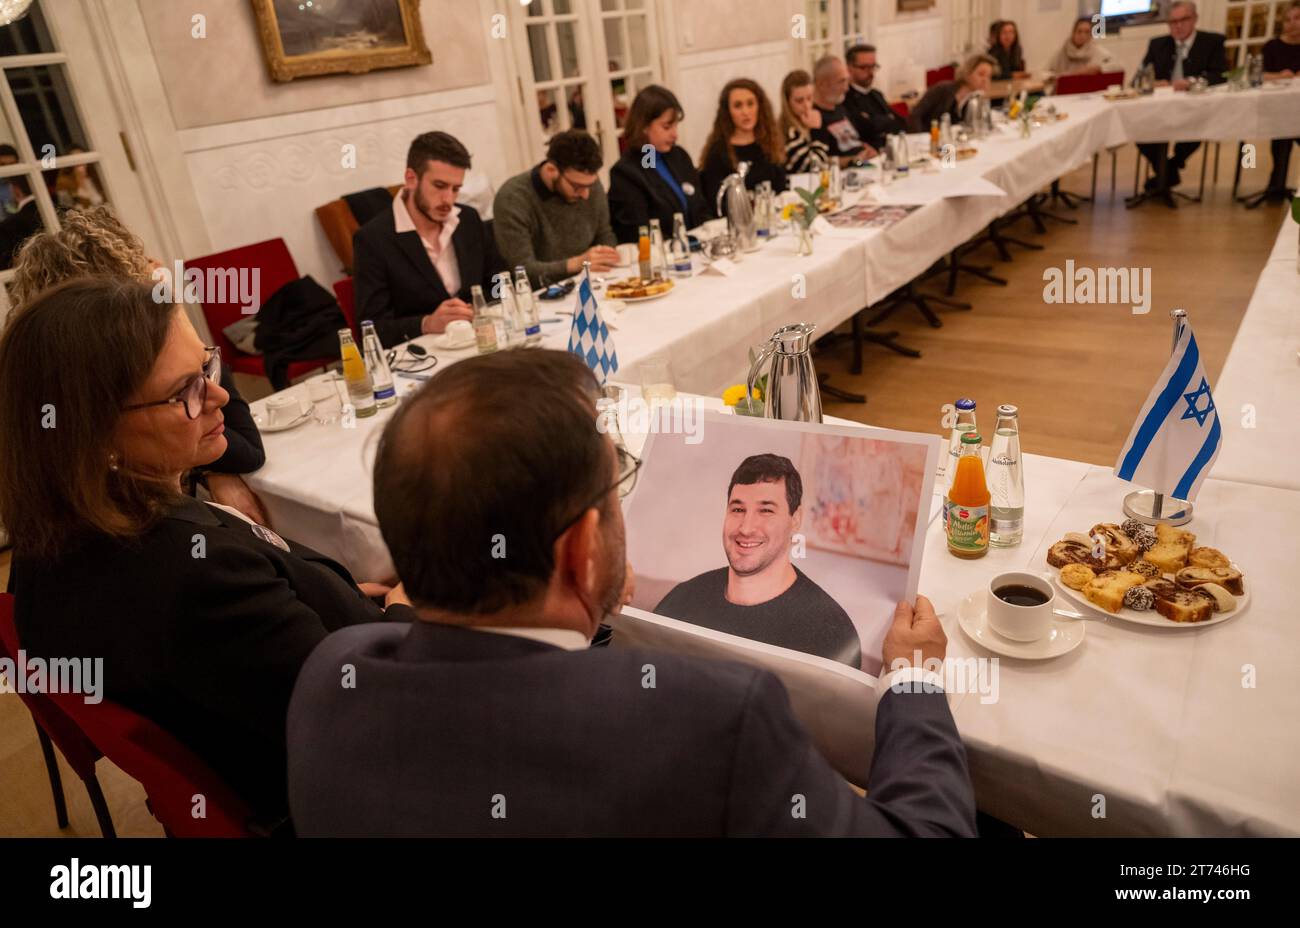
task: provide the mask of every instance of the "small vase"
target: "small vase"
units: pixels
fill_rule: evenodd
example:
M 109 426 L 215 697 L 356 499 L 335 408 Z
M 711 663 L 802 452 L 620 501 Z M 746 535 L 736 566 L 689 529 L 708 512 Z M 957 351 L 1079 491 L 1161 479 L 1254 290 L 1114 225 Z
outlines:
M 811 228 L 800 224 L 796 226 L 797 248 L 797 254 L 800 256 L 811 256 L 813 253 L 813 234 Z

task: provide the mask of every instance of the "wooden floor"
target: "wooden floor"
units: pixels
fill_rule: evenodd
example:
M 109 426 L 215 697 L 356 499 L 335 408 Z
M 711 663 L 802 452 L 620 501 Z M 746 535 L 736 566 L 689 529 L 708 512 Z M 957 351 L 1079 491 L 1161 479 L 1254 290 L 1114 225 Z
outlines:
M 1212 381 L 1220 370 L 1285 212 L 1279 205 L 1248 211 L 1230 201 L 1231 153 L 1225 145 L 1220 181 L 1202 202 L 1171 211 L 1157 204 L 1127 212 L 1121 198 L 1132 189 L 1133 149 L 1122 150 L 1119 165 L 1119 199 L 1109 199 L 1108 159 L 1103 159 L 1099 202 L 1060 212 L 1081 220 L 1076 227 L 1051 223 L 1047 235 L 1035 235 L 1027 221 L 1011 233 L 1045 245 L 1043 252 L 1015 251 L 1014 261 L 1002 264 L 990 248 L 976 257 L 1010 282 L 1005 289 L 967 277 L 956 296 L 975 304 L 971 312 L 943 311 L 944 328 L 932 329 L 911 309 L 890 321 L 905 343 L 923 350 L 921 360 L 908 359 L 868 345 L 863 375 L 848 376 L 849 345 L 842 344 L 817 356 L 817 369 L 831 373 L 834 385 L 869 394 L 868 406 L 828 403 L 827 413 L 887 427 L 942 434 L 941 407 L 965 395 L 977 400 L 981 429 L 990 429 L 997 404 L 1010 402 L 1020 407 L 1023 442 L 1026 451 L 1110 465 L 1170 349 L 1169 308 L 1187 309 Z M 45 769 L 30 717 L 16 695 L 0 695 L 0 836 L 96 836 L 99 832 L 83 786 L 63 763 L 62 768 L 71 821 L 69 829 L 57 830 Z M 1047 304 L 1043 302 L 1043 270 L 1063 266 L 1068 258 L 1080 266 L 1151 267 L 1153 293 L 1151 314 L 1135 317 L 1127 307 Z M 146 809 L 141 787 L 106 760 L 97 771 L 120 835 L 160 835 L 161 830 Z M 1243 190 L 1262 187 L 1269 165 L 1243 173 Z M 1063 187 L 1086 192 L 1091 177 L 1086 168 L 1065 179 Z M 9 555 L 0 553 L 0 589 L 7 579 Z M 265 394 L 265 385 L 250 381 L 246 396 Z M 1184 175 L 1194 181 L 1201 165 L 1197 157 Z M 924 289 L 938 290 L 939 279 Z

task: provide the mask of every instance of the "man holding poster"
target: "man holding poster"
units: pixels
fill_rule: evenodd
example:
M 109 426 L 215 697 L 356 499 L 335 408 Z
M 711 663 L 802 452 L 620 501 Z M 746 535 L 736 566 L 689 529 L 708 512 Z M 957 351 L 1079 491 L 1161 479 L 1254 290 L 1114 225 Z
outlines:
M 803 481 L 789 458 L 769 453 L 748 456 L 733 473 L 729 486 L 721 540 L 729 566 L 708 571 L 675 586 L 654 609 L 656 613 L 712 629 L 839 661 L 857 669 L 862 662 L 859 635 L 843 607 L 791 563 L 791 551 L 802 522 Z

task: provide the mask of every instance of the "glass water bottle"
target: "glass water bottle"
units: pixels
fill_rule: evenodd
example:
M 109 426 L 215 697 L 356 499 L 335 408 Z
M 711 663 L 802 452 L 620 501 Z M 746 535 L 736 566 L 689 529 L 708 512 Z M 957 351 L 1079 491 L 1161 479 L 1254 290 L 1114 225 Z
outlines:
M 1008 547 L 1018 545 L 1023 537 L 1024 497 L 1023 476 L 1019 435 L 1018 410 L 1014 405 L 1000 405 L 991 446 L 987 476 L 990 495 L 990 544 L 996 547 Z

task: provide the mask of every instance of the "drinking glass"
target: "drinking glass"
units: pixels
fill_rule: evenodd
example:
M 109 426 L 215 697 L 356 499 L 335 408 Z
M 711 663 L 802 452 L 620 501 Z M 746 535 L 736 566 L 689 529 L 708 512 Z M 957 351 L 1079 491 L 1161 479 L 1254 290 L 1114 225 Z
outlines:
M 313 418 L 320 425 L 328 425 L 338 421 L 342 411 L 342 405 L 337 388 L 335 379 L 330 377 L 322 377 L 310 381 L 308 386 Z
M 676 395 L 676 388 L 669 358 L 665 353 L 646 357 L 640 365 L 641 375 L 642 396 L 645 401 L 652 405 L 656 402 L 669 403 Z

